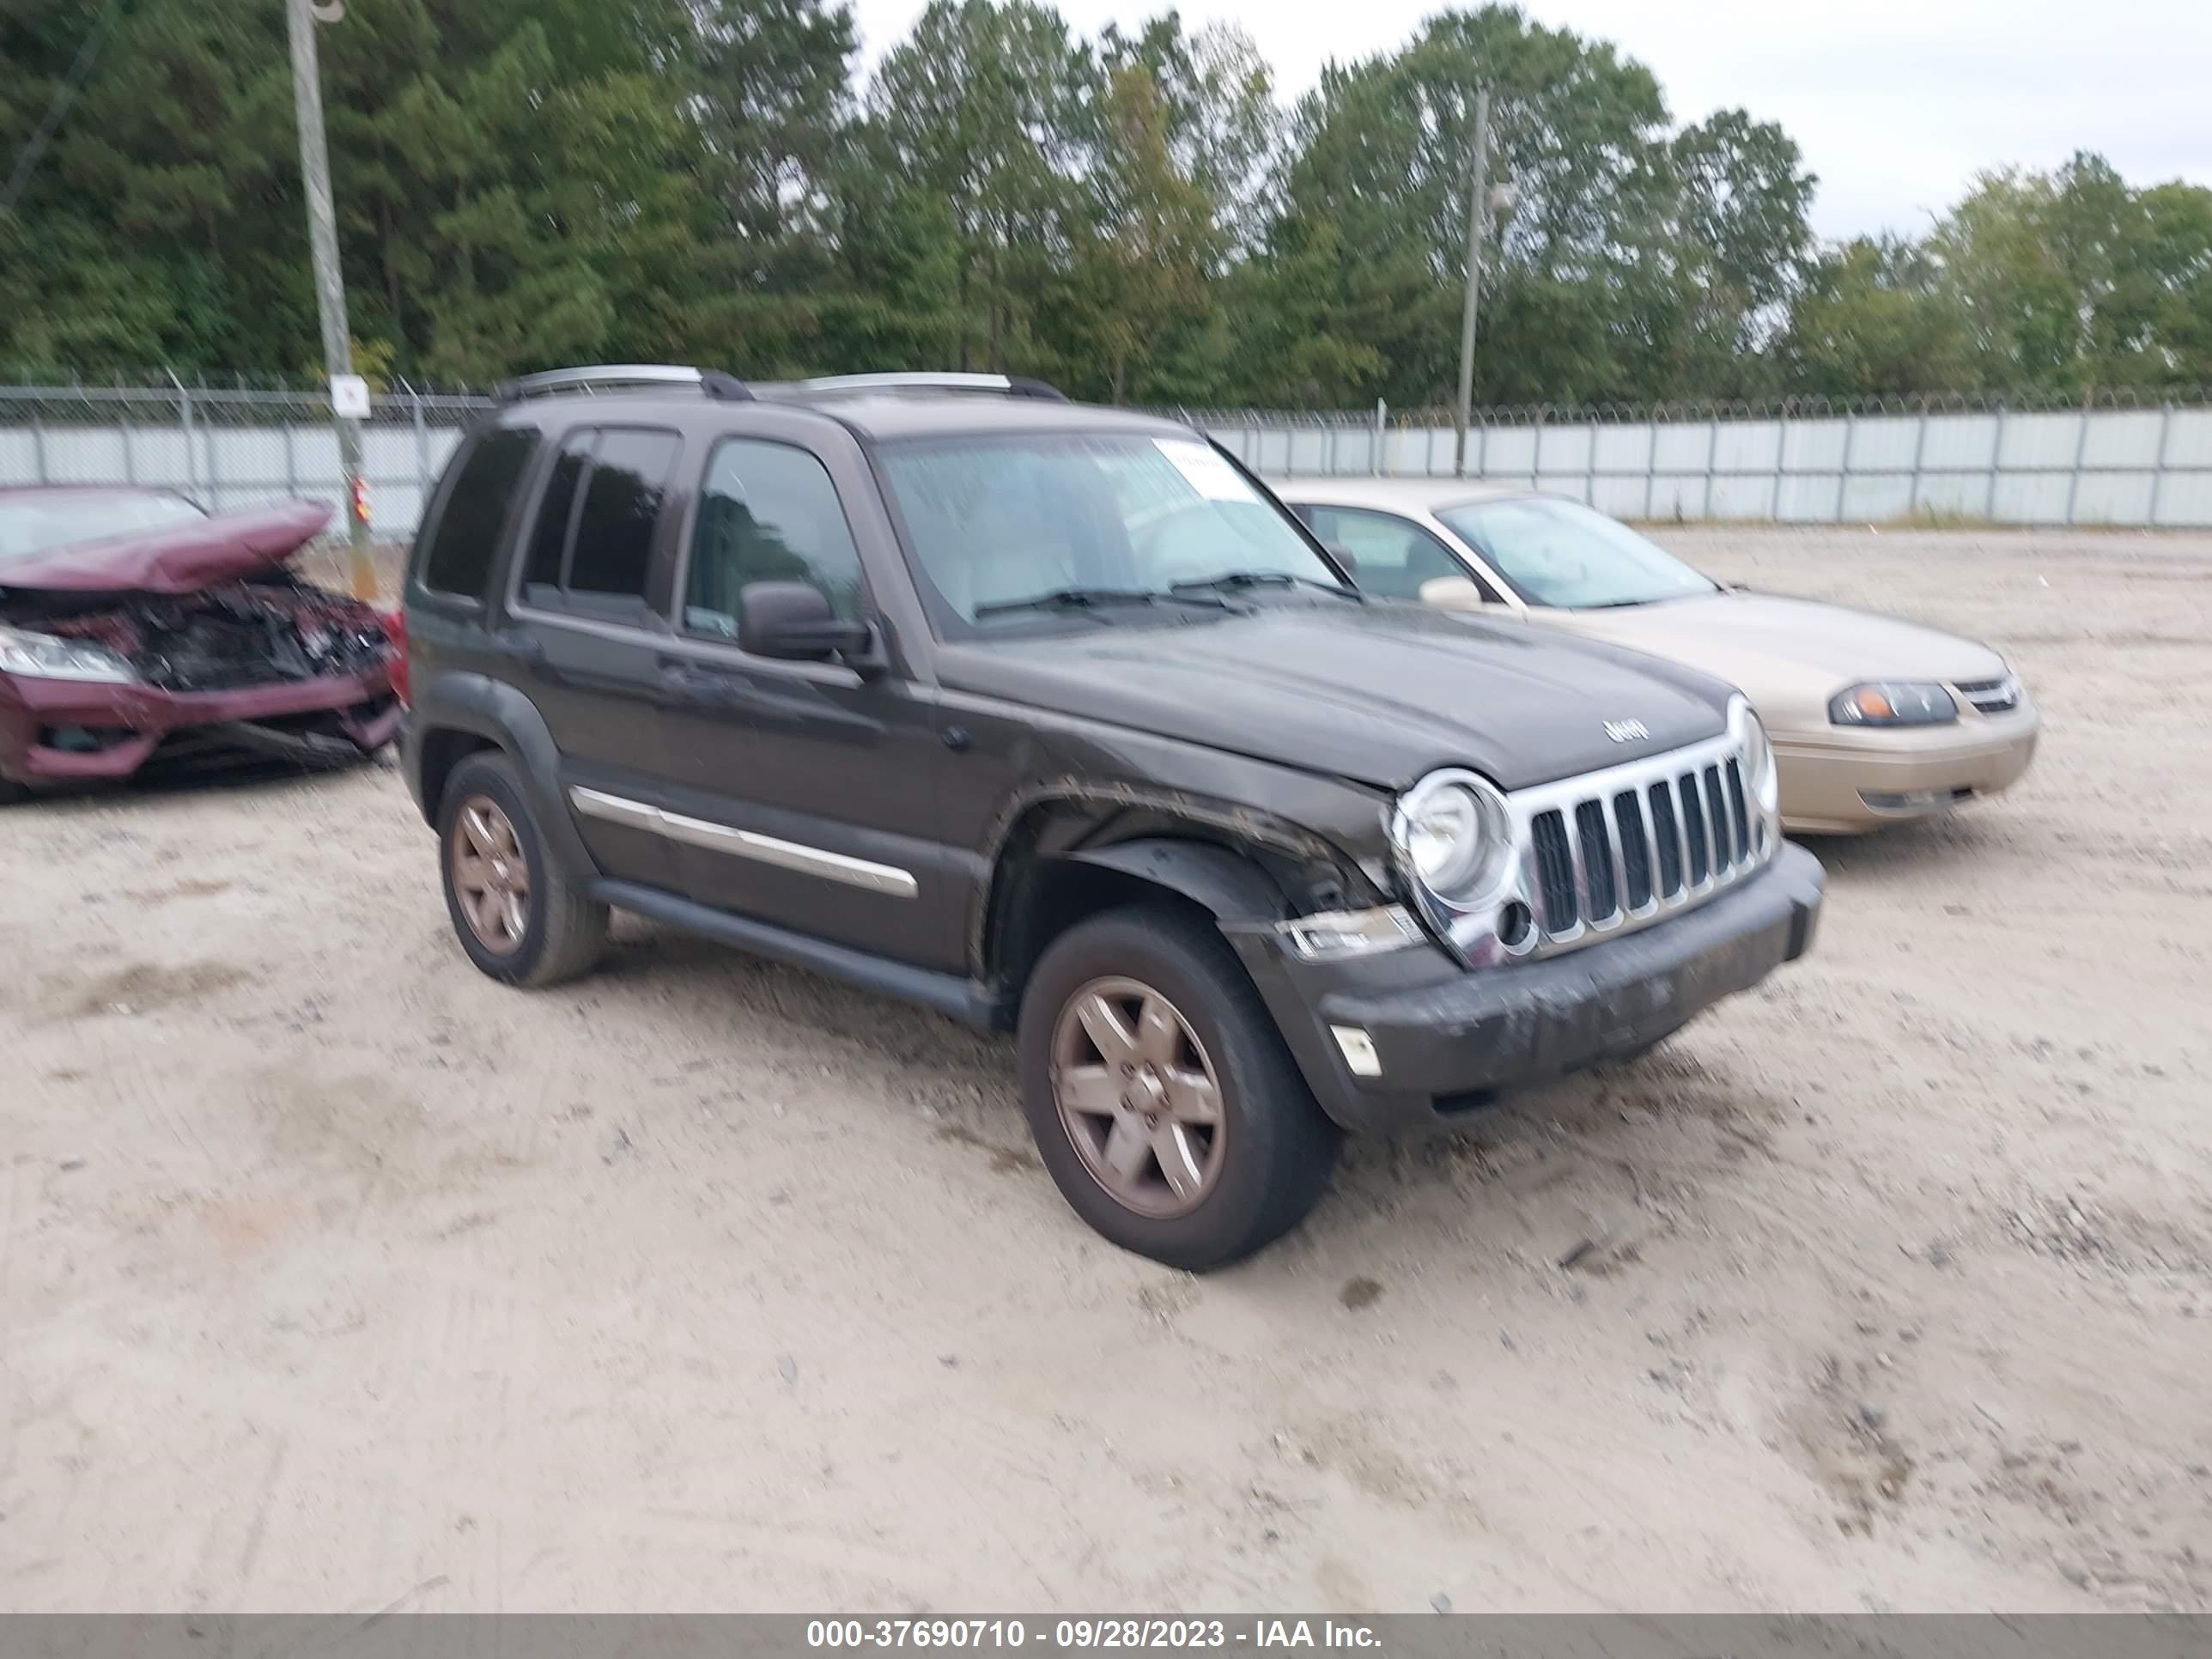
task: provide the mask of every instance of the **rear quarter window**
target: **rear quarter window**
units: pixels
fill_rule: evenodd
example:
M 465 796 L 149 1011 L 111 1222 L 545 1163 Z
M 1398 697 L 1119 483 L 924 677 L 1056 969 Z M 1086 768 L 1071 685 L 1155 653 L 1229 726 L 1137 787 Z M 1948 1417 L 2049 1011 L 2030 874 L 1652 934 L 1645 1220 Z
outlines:
M 427 541 L 420 562 L 420 582 L 426 589 L 481 600 L 485 592 L 508 510 L 537 443 L 537 433 L 528 428 L 507 428 L 492 429 L 477 439 L 464 456 L 434 520 L 426 530 Z

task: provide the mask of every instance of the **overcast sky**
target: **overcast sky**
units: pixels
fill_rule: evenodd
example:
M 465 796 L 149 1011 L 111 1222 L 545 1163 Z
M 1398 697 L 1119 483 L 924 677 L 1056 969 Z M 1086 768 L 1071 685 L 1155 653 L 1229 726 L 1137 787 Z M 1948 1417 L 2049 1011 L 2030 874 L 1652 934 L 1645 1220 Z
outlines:
M 1528 0 L 1522 8 L 1546 24 L 1610 40 L 1656 71 L 1678 122 L 1734 105 L 1778 123 L 1797 141 L 1820 183 L 1812 217 L 1821 235 L 1917 228 L 1962 193 L 1978 170 L 2008 162 L 2051 168 L 2077 148 L 2101 151 L 2137 185 L 2178 177 L 2212 185 L 2212 0 Z M 1240 22 L 1273 65 L 1286 98 L 1310 88 L 1329 57 L 1349 60 L 1399 46 L 1439 4 L 1430 0 L 1185 0 L 1178 8 L 1189 26 L 1218 19 Z M 856 0 L 866 64 L 901 37 L 921 9 L 921 0 Z M 1169 8 L 1148 0 L 1057 0 L 1072 25 L 1088 33 L 1116 19 L 1127 26 Z

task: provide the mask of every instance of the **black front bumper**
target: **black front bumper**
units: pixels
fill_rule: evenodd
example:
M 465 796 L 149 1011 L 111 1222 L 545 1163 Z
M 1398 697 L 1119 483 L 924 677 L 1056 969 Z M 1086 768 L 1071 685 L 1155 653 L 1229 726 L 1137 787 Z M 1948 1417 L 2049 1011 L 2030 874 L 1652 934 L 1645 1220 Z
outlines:
M 1432 946 L 1330 963 L 1306 963 L 1288 954 L 1272 928 L 1228 929 L 1317 1098 L 1334 1121 L 1353 1133 L 1390 1133 L 1443 1125 L 1510 1086 L 1547 1079 L 1647 1048 L 1723 998 L 1748 988 L 1809 948 L 1820 905 L 1825 873 L 1812 854 L 1787 842 L 1765 870 L 1687 915 L 1548 960 L 1471 973 Z M 1377 1076 L 1355 1076 L 1334 1032 L 1338 1028 L 1364 1032 L 1380 1066 Z

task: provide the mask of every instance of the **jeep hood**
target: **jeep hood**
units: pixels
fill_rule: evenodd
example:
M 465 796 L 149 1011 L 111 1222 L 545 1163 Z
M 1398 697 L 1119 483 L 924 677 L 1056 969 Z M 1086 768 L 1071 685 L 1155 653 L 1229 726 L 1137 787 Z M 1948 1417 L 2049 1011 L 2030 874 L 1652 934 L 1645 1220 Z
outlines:
M 1393 604 L 1270 605 L 1226 617 L 1200 613 L 1184 625 L 1146 621 L 1039 639 L 975 641 L 947 647 L 939 665 L 948 688 L 1113 726 L 1136 729 L 1385 789 L 1401 789 L 1437 765 L 1469 765 L 1509 791 L 1530 787 L 1712 737 L 1723 730 L 1729 687 L 1695 672 L 1599 642 Z M 1606 726 L 1639 720 L 1649 736 L 1616 743 Z
M 0 588 L 23 592 L 185 594 L 230 582 L 283 564 L 324 530 L 333 514 L 329 504 L 301 500 L 228 513 L 155 529 L 78 543 L 0 562 Z

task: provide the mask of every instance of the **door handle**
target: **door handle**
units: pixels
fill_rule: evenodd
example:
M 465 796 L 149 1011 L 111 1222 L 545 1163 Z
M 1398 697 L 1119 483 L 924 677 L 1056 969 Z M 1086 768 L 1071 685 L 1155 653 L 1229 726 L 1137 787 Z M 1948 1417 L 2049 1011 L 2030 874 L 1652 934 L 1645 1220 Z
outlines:
M 737 689 L 722 678 L 678 664 L 664 664 L 660 676 L 663 684 L 673 694 L 684 701 L 713 707 L 726 707 L 738 700 Z

